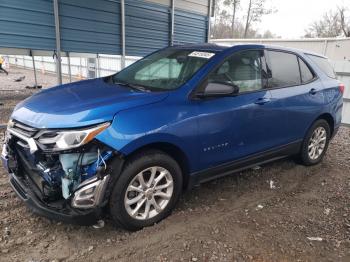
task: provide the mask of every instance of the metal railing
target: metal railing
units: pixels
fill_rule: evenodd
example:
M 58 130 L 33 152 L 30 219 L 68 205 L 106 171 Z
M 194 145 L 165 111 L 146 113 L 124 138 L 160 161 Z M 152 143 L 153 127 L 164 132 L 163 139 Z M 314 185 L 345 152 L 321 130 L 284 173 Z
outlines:
M 62 74 L 70 77 L 70 80 L 72 77 L 79 78 L 83 78 L 98 77 L 110 75 L 117 72 L 121 70 L 122 66 L 122 57 L 118 56 L 98 54 L 91 57 L 62 57 L 61 66 L 62 64 Z M 44 73 L 48 72 L 51 73 L 57 73 L 56 61 L 53 57 L 41 56 L 34 56 L 34 64 L 31 56 L 11 55 L 6 57 L 8 57 L 10 65 L 15 65 L 13 66 L 29 69 L 33 69 L 35 64 L 35 69 Z M 141 58 L 139 57 L 126 57 L 125 61 L 126 67 Z M 93 67 L 88 63 L 91 58 L 95 61 Z M 89 72 L 94 72 L 94 75 L 89 75 Z

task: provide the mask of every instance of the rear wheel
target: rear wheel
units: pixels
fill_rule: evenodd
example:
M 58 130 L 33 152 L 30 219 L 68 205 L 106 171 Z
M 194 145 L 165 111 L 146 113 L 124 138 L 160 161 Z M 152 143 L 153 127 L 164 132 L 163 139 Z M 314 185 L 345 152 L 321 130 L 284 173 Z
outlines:
M 156 151 L 152 150 L 136 155 L 129 160 L 124 168 L 120 177 L 114 187 L 110 200 L 110 210 L 113 220 L 120 226 L 129 230 L 137 230 L 147 226 L 153 225 L 166 217 L 170 214 L 178 200 L 182 189 L 182 176 L 180 167 L 174 159 L 160 151 Z
M 330 136 L 330 128 L 328 122 L 322 119 L 315 122 L 311 127 L 305 137 L 303 141 L 301 153 L 301 159 L 304 165 L 313 165 L 317 164 L 321 162 L 327 150 L 329 142 Z

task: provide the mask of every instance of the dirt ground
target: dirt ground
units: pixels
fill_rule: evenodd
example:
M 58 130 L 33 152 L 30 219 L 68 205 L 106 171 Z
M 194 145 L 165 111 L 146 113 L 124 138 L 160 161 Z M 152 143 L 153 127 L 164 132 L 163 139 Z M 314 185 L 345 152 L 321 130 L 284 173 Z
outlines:
M 332 141 L 323 163 L 312 167 L 305 167 L 297 164 L 290 158 L 206 183 L 183 195 L 176 209 L 171 216 L 158 224 L 134 233 L 127 232 L 113 227 L 111 222 L 107 218 L 105 227 L 99 229 L 69 225 L 48 220 L 31 214 L 10 187 L 4 170 L 0 167 L 0 261 L 191 261 L 350 261 L 350 129 L 343 127 Z M 1 106 L 0 123 L 5 123 L 13 107 L 18 101 L 29 95 L 33 91 L 17 92 L 0 92 Z M 13 83 L 13 73 L 28 74 L 32 72 L 13 68 L 8 77 L 0 73 L 1 89 L 10 88 L 23 90 L 23 83 Z M 49 84 L 55 81 L 54 75 L 41 76 Z
M 35 86 L 35 81 L 33 71 L 31 70 L 21 68 L 11 67 L 10 69 L 6 69 L 9 71 L 9 75 L 0 72 L 0 125 L 6 123 L 9 115 L 12 111 L 14 106 L 20 101 L 24 99 L 39 90 L 27 89 L 26 86 Z M 41 72 L 37 72 L 37 79 L 38 85 L 41 85 L 43 89 L 50 87 L 55 86 L 57 82 L 56 76 L 52 74 L 42 74 Z M 66 76 L 62 78 L 63 83 L 67 83 L 70 81 Z M 24 76 L 23 80 L 19 82 L 15 82 L 15 80 L 20 78 Z M 75 81 L 78 79 L 72 79 Z

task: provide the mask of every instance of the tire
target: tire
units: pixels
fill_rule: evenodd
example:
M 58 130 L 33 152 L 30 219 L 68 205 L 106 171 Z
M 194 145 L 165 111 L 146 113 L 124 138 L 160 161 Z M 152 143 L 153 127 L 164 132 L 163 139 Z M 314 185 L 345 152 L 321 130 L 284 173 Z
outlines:
M 158 150 L 149 150 L 135 155 L 127 161 L 123 170 L 112 191 L 109 202 L 110 213 L 113 220 L 118 226 L 131 231 L 135 231 L 155 224 L 170 215 L 178 200 L 181 194 L 183 181 L 181 169 L 176 161 L 168 155 Z M 154 174 L 153 186 L 149 185 L 153 174 Z M 137 202 L 131 203 L 137 200 Z M 162 189 L 158 188 L 165 187 Z
M 331 134 L 329 125 L 327 121 L 323 119 L 318 119 L 320 120 L 315 121 L 308 131 L 303 141 L 300 156 L 300 158 L 303 164 L 308 166 L 317 164 L 321 162 L 327 150 Z M 312 145 L 314 145 L 315 149 L 312 149 Z M 324 136 L 320 134 L 324 132 Z M 315 141 L 319 141 L 319 142 L 315 144 Z M 319 145 L 319 147 L 315 146 L 315 145 Z M 321 138 L 324 139 L 325 140 L 321 140 Z M 309 149 L 310 146 L 310 151 Z

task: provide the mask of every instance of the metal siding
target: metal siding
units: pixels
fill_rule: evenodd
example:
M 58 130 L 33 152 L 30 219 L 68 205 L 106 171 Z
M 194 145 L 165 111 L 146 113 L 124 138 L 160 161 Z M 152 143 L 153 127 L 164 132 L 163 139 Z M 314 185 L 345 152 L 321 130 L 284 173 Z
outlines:
M 23 48 L 47 50 L 53 50 L 55 47 L 55 42 L 54 23 L 52 2 L 48 0 L 33 0 L 29 1 L 17 0 L 0 0 L 0 7 L 1 12 L 0 17 L 0 47 L 6 47 Z
M 169 8 L 159 5 L 136 0 L 125 0 L 126 24 L 126 54 L 133 56 L 143 56 L 156 50 L 165 47 L 169 45 L 169 20 L 170 22 Z
M 209 11 L 209 1 L 207 0 L 177 0 L 175 3 L 176 8 L 184 10 L 192 13 L 194 12 L 203 15 L 207 16 Z
M 343 105 L 342 118 L 342 123 L 348 126 L 350 126 L 350 101 L 344 101 Z
M 197 13 L 207 16 L 209 11 L 209 0 L 175 0 L 175 7 L 181 10 L 186 11 Z M 171 2 L 170 0 L 145 0 L 146 2 L 150 2 L 164 5 L 168 7 L 170 6 Z
M 338 61 L 334 63 L 334 67 L 337 74 L 338 79 L 345 85 L 345 91 L 343 97 L 344 97 L 343 104 L 343 112 L 342 116 L 343 116 L 342 122 L 345 124 L 350 125 L 350 61 L 348 60 L 344 60 L 342 61 Z
M 176 9 L 175 14 L 175 36 L 174 43 L 176 44 L 197 43 L 201 43 L 206 42 L 208 25 L 208 17 L 206 16 L 191 13 L 182 11 Z
M 157 4 L 164 5 L 168 7 L 171 5 L 171 0 L 144 0 L 145 2 L 149 2 Z
M 81 0 L 59 0 L 59 7 L 61 40 L 62 50 L 72 52 L 105 53 L 117 54 L 120 53 L 120 5 L 119 1 L 95 0 L 79 1 Z
M 327 41 L 326 56 L 332 59 L 333 60 L 342 60 L 347 59 L 349 62 L 350 58 L 350 51 L 349 53 L 350 47 L 350 38 L 346 39 L 348 40 L 343 40 Z M 348 71 L 349 72 L 350 72 L 349 68 Z
M 121 54 L 120 0 L 59 0 L 60 29 L 61 37 L 61 50 L 67 52 Z M 19 48 L 52 51 L 56 49 L 53 4 L 53 0 L 0 0 L 0 48 Z M 169 45 L 170 37 L 170 6 L 147 2 L 143 0 L 125 0 L 126 24 L 126 54 L 130 56 L 143 56 L 158 49 Z M 207 16 L 185 11 L 177 8 L 175 14 L 175 43 L 193 43 L 206 41 L 207 23 Z M 195 0 L 175 2 L 182 6 L 201 5 L 207 7 L 209 1 Z M 192 10 L 196 13 L 196 7 Z M 184 4 L 179 2 L 189 2 Z

